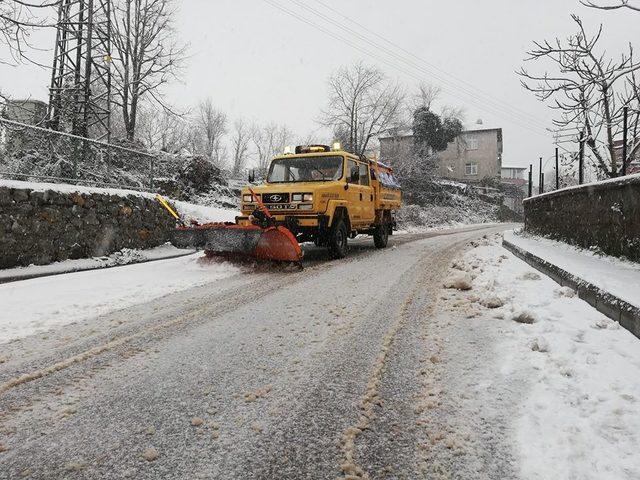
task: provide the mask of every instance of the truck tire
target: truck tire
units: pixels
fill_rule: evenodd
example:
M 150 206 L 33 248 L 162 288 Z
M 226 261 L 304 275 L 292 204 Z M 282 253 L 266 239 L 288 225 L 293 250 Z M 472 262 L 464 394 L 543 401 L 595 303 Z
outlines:
M 336 259 L 345 258 L 347 251 L 347 242 L 348 234 L 346 226 L 342 218 L 338 218 L 330 230 L 327 242 L 328 251 L 332 259 Z
M 386 222 L 376 227 L 373 235 L 375 247 L 380 249 L 382 248 L 386 248 L 388 243 L 389 230 L 389 226 Z

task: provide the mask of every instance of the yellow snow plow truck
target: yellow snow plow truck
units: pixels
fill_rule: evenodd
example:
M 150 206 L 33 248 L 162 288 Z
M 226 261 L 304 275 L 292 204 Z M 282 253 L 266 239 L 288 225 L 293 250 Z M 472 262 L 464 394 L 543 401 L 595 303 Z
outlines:
M 177 226 L 173 242 L 180 247 L 204 248 L 206 255 L 222 255 L 247 256 L 260 259 L 300 263 L 303 253 L 299 243 L 310 242 L 327 248 L 334 259 L 346 256 L 348 239 L 360 234 L 372 235 L 376 248 L 384 248 L 395 227 L 393 212 L 399 209 L 401 204 L 401 191 L 389 166 L 342 150 L 337 143 L 332 147 L 321 145 L 312 145 L 287 148 L 284 154 L 272 160 L 264 184 L 257 186 L 246 186 L 241 193 L 241 216 L 236 216 L 236 223 L 208 223 Z
M 293 149 L 286 149 L 285 154 L 273 159 L 268 170 L 265 183 L 250 189 L 243 189 L 241 209 L 243 214 L 235 220 L 241 225 L 252 225 L 254 212 L 263 206 L 270 214 L 276 223 L 285 227 L 294 235 L 298 243 L 313 242 L 318 246 L 325 246 L 334 259 L 346 256 L 348 239 L 360 234 L 372 235 L 376 248 L 384 248 L 395 227 L 393 212 L 401 207 L 401 191 L 390 167 L 379 162 L 341 150 L 339 143 L 332 147 L 321 145 L 298 146 Z

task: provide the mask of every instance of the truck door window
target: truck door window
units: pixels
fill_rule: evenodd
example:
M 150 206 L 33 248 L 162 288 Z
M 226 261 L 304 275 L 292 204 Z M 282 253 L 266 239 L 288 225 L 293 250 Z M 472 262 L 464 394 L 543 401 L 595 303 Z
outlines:
M 364 164 L 360 164 L 359 167 L 359 181 L 360 185 L 364 185 L 367 186 L 369 185 L 368 166 Z
M 358 165 L 355 161 L 349 160 L 348 161 L 347 165 L 348 171 L 347 177 L 348 179 L 348 183 L 352 183 L 357 184 L 359 183 L 359 169 Z

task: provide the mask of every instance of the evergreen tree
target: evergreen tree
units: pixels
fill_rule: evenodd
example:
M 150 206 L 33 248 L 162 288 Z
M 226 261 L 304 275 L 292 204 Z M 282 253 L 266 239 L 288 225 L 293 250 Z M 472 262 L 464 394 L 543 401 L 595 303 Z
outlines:
M 420 158 L 424 158 L 446 149 L 449 142 L 450 142 L 462 132 L 462 125 L 459 119 L 451 117 L 443 119 L 437 114 L 423 106 L 416 109 L 413 116 L 413 132 L 416 151 Z

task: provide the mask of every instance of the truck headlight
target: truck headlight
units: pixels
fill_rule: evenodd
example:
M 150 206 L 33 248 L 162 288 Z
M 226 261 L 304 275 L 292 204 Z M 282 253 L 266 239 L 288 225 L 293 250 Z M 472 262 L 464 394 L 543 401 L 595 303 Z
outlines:
M 301 202 L 303 199 L 303 194 L 299 193 L 296 193 L 292 195 L 292 201 L 297 202 Z
M 243 202 L 252 202 L 253 200 L 253 196 L 250 194 L 244 194 L 243 197 Z
M 312 202 L 313 200 L 313 194 L 311 193 L 304 193 L 303 196 L 302 200 L 306 202 Z
M 301 210 L 311 210 L 313 209 L 313 205 L 309 204 L 302 204 L 304 205 L 300 205 L 297 207 Z

